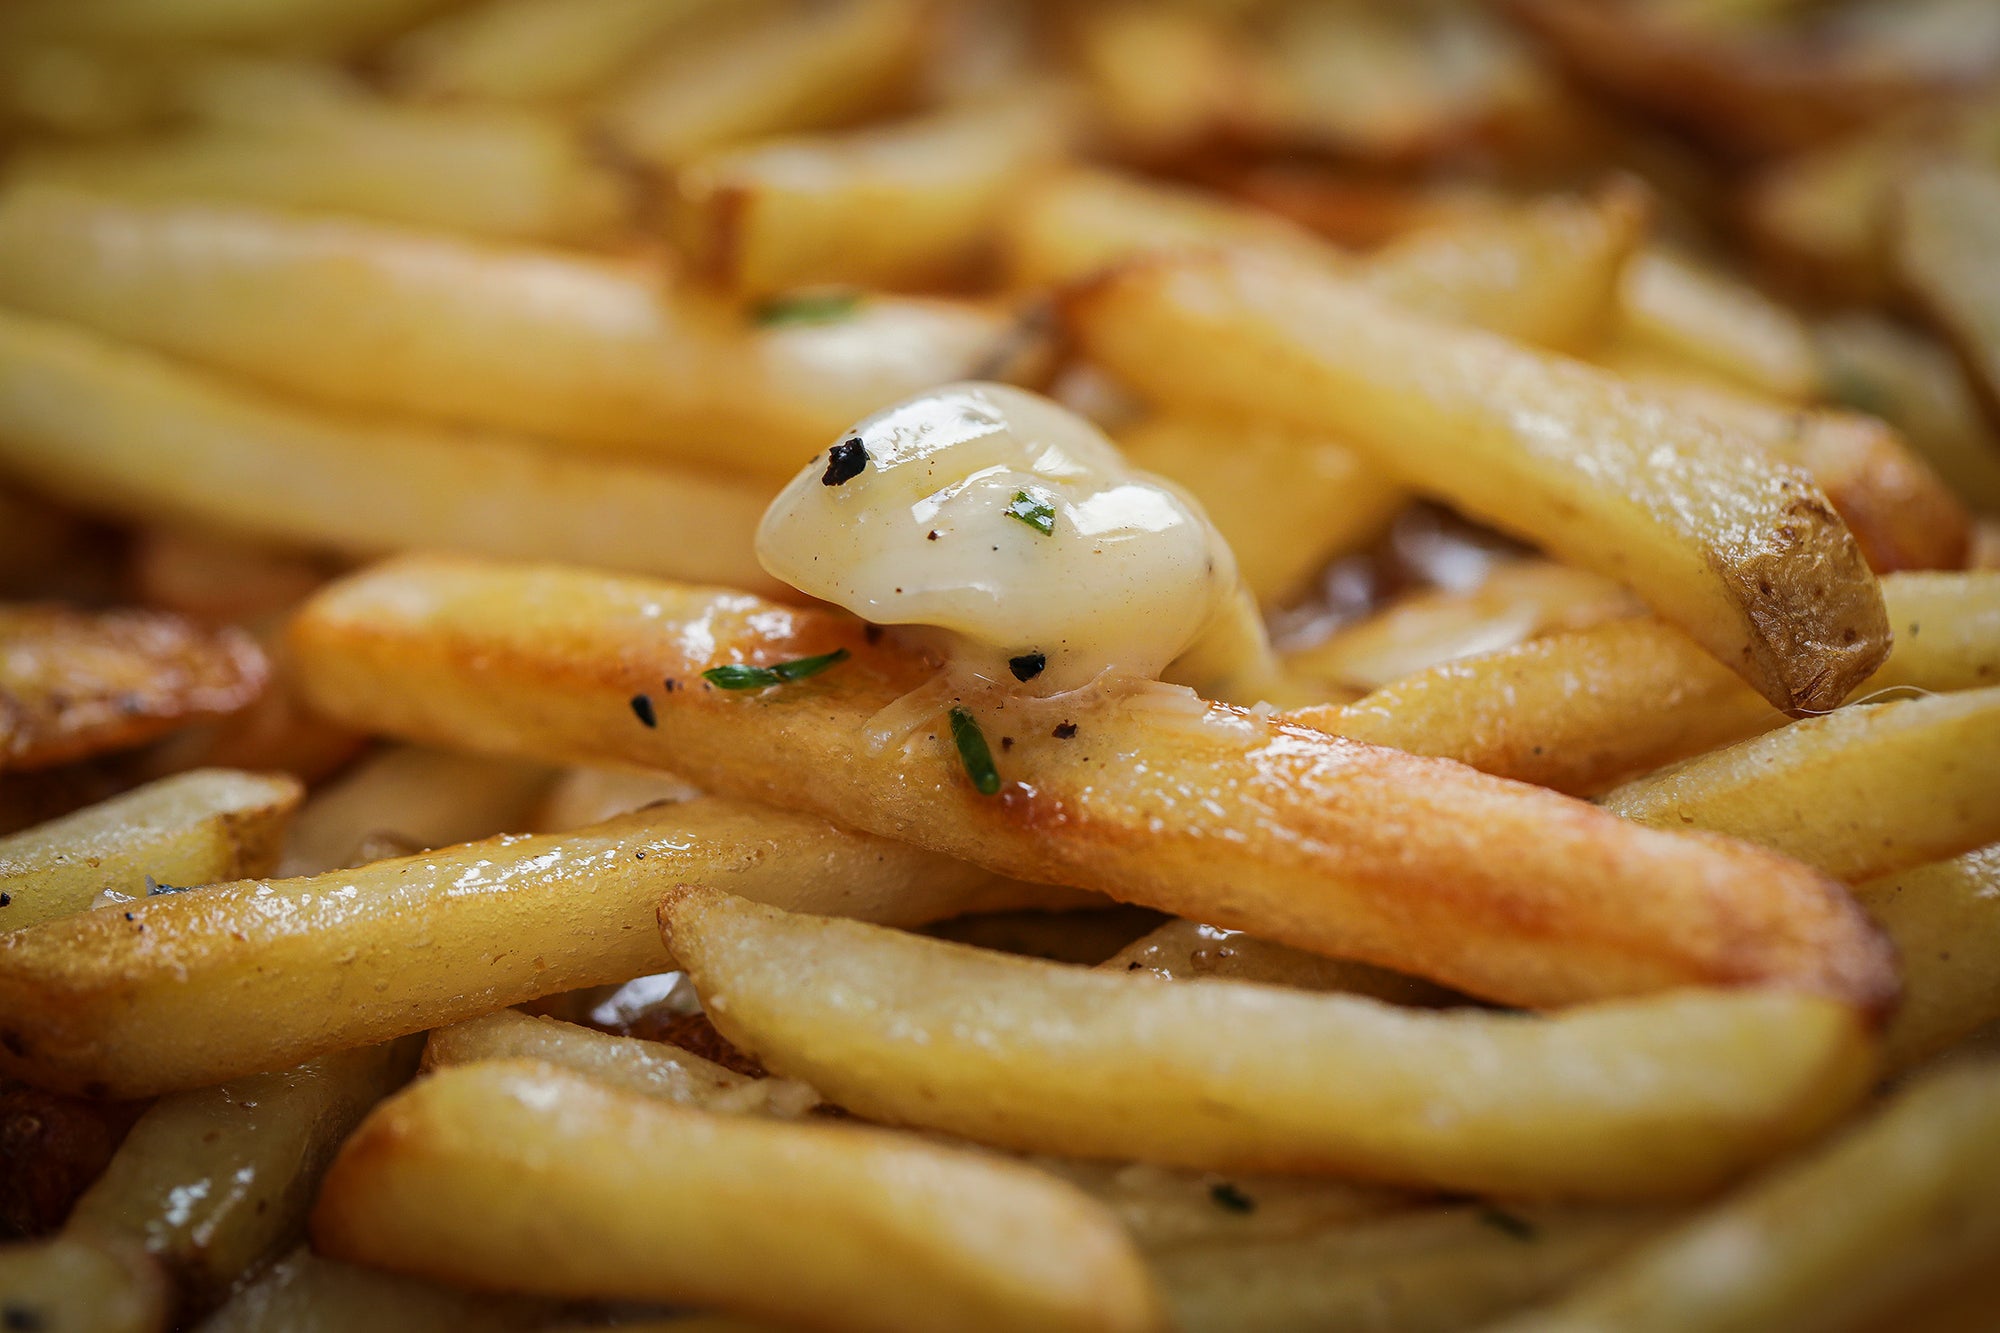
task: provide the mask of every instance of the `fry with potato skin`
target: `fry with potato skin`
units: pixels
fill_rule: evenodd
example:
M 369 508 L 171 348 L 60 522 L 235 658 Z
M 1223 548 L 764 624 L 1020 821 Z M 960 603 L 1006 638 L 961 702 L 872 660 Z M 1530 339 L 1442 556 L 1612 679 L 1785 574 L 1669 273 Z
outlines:
M 276 866 L 290 816 L 304 794 L 294 777 L 196 769 L 151 783 L 101 803 L 0 840 L 0 931 L 15 930 L 89 909 L 101 892 L 109 888 L 135 898 L 146 896 L 150 883 L 178 888 L 267 874 Z
M 941 722 L 875 754 L 864 736 L 870 718 L 930 678 L 924 659 L 839 614 L 781 607 L 753 598 L 566 570 L 408 556 L 328 587 L 294 619 L 291 641 L 304 690 L 329 715 L 371 729 L 493 752 L 663 767 L 716 792 L 743 793 L 929 847 L 1027 880 L 1090 886 L 1113 896 L 1320 952 L 1362 959 L 1516 1004 L 1547 1005 L 1689 984 L 1768 982 L 1842 996 L 1869 1011 L 1884 1007 L 1895 988 L 1886 952 L 1843 891 L 1825 878 L 1743 844 L 1645 831 L 1548 792 L 1163 691 L 1132 700 L 1081 700 L 1064 727 L 1018 725 L 996 709 L 982 723 L 1001 743 L 999 796 L 981 797 L 965 774 Z M 842 649 L 851 660 L 793 686 L 745 693 L 698 688 L 699 673 L 723 661 L 784 661 Z M 685 686 L 654 698 L 656 726 L 636 724 L 625 703 L 664 674 Z
M 715 1116 L 612 1089 L 536 1062 L 494 1062 L 439 1071 L 380 1108 L 348 1143 L 327 1177 L 311 1226 L 316 1249 L 334 1257 L 478 1287 L 696 1304 L 842 1330 L 1045 1329 L 1132 1333 L 1161 1328 L 1162 1318 L 1141 1261 L 1111 1215 L 1073 1188 L 1021 1166 L 865 1127 Z
M 869 1119 L 939 1129 L 1015 1149 L 1143 1160 L 1213 1170 L 1330 1173 L 1428 1187 L 1547 1198 L 1619 1199 L 1696 1195 L 1829 1122 L 1861 1094 L 1873 1071 L 1873 1048 L 1856 1013 L 1835 1000 L 1792 994 L 1688 991 L 1580 1008 L 1553 1017 L 1406 1010 L 1363 998 L 1214 980 L 1170 983 L 1016 957 L 890 930 L 778 911 L 711 890 L 680 887 L 662 902 L 661 929 L 723 1034 L 777 1071 L 810 1082 L 834 1102 Z
M 188 722 L 233 713 L 254 701 L 268 684 L 269 666 L 253 639 L 233 626 L 207 630 L 170 613 L 136 608 L 89 612 L 53 605 L 0 605 L 0 770 L 45 768 L 105 751 L 130 748 L 159 737 Z
M 1781 708 L 1832 706 L 1881 662 L 1890 643 L 1879 591 L 1852 536 L 1802 472 L 1764 460 L 1755 446 L 1725 428 L 1677 413 L 1601 371 L 1403 311 L 1350 281 L 1237 255 L 1136 263 L 1068 295 L 1067 322 L 1089 356 L 1151 395 L 1190 407 L 1257 412 L 1334 433 L 1405 482 L 1475 517 L 1537 542 L 1553 554 L 1622 581 Z
M 1047 894 L 911 848 L 831 827 L 817 819 L 717 799 L 630 814 L 565 836 L 501 838 L 296 880 L 246 880 L 78 916 L 0 937 L 0 1070 L 51 1088 L 104 1096 L 134 1096 L 202 1086 L 248 1072 L 282 1068 L 321 1053 L 435 1027 L 547 994 L 622 980 L 672 966 L 659 943 L 653 913 L 662 889 L 691 876 L 741 886 L 747 893 L 916 924 L 980 907 L 1035 904 Z

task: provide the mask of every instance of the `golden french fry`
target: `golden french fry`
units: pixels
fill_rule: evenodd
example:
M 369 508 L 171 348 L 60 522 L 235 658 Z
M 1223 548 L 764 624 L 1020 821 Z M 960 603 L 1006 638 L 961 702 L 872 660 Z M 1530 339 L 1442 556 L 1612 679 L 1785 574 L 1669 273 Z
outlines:
M 1885 1060 L 1892 1068 L 1905 1067 L 1935 1054 L 2000 1017 L 2000 880 L 2000 843 L 1952 859 L 1885 876 L 1856 886 L 1856 897 L 1897 947 L 1904 984 L 1903 1000 L 1884 1034 Z
M 1874 704 L 1857 704 L 1804 720 L 1627 784 L 1602 798 L 1606 809 L 1656 827 L 1697 827 L 1769 846 L 1849 883 L 1958 854 L 2000 839 L 2000 687 Z
M 327 560 L 273 544 L 238 540 L 188 526 L 152 524 L 132 534 L 131 576 L 138 600 L 211 624 L 232 623 L 262 626 L 291 609 L 335 572 Z
M 1564 633 L 1420 672 L 1348 705 L 1299 709 L 1290 716 L 1303 723 L 1368 742 L 1458 760 L 1488 772 L 1585 795 L 1659 766 L 1775 728 L 1784 717 L 1680 632 L 1654 619 L 1638 619 Z M 1897 573 L 1880 581 L 1895 635 L 1890 658 L 1855 694 L 1861 699 L 1889 686 L 1957 691 L 1991 684 L 2000 670 L 2000 581 L 1989 574 Z
M 111 48 L 95 43 L 29 38 L 0 40 L 0 126 L 33 128 L 65 135 L 96 135 L 135 130 L 160 119 L 173 104 L 172 82 L 158 63 L 140 52 Z
M 1424 1197 L 1404 1190 L 1325 1177 L 1234 1173 L 1227 1177 L 1137 1162 L 1037 1156 L 1027 1161 L 1079 1187 L 1110 1208 L 1139 1247 L 1147 1255 L 1273 1242 L 1407 1213 L 1420 1205 Z
M 330 1170 L 312 1219 L 315 1248 L 333 1257 L 488 1289 L 698 1304 L 844 1330 L 1010 1329 L 1151 1330 L 1162 1323 L 1149 1278 L 1114 1219 L 1086 1196 L 1029 1168 L 861 1126 L 720 1117 L 605 1087 L 542 1063 L 500 1062 L 441 1070 L 385 1105 L 356 1133 Z
M 133 747 L 163 735 L 188 722 L 231 713 L 253 702 L 268 682 L 269 666 L 253 640 L 235 628 L 204 629 L 170 613 L 140 609 L 89 612 L 52 605 L 0 606 L 0 769 L 40 769 L 105 751 Z
M 19 929 L 89 909 L 102 892 L 110 889 L 135 899 L 161 885 L 171 889 L 267 874 L 276 866 L 290 819 L 304 792 L 294 777 L 201 769 L 162 779 L 56 820 L 0 839 L 0 931 Z
M 1357 548 L 1379 535 L 1407 500 L 1406 493 L 1376 467 L 1333 439 L 1254 419 L 1174 414 L 1150 416 L 1116 433 L 1116 441 L 1136 466 L 1170 479 L 1198 500 L 1234 552 L 1240 577 L 1264 605 L 1282 604 L 1303 592 L 1331 558 Z
M 1653 245 L 1632 258 L 1618 287 L 1618 333 L 1627 339 L 1690 361 L 1743 386 L 1784 401 L 1804 402 L 1816 397 L 1820 387 L 1818 363 L 1809 332 L 1799 317 L 1738 279 L 1671 249 Z
M 1138 264 L 1071 295 L 1067 316 L 1088 354 L 1145 391 L 1188 406 L 1258 412 L 1336 434 L 1404 482 L 1541 545 L 1562 560 L 1620 579 L 1781 708 L 1832 706 L 1882 660 L 1890 644 L 1879 592 L 1850 533 L 1803 473 L 1759 458 L 1753 443 L 1677 413 L 1601 371 L 1405 312 L 1346 281 L 1238 256 Z
M 623 769 L 576 766 L 559 773 L 529 822 L 530 831 L 542 833 L 566 831 L 655 804 L 689 800 L 701 794 L 689 784 L 668 774 Z
M 141 1244 L 166 1270 L 188 1308 L 203 1309 L 220 1301 L 239 1277 L 271 1257 L 297 1234 L 318 1186 L 318 1177 L 342 1141 L 373 1105 L 407 1078 L 418 1054 L 413 1043 L 405 1042 L 334 1053 L 293 1069 L 164 1097 L 142 1115 L 97 1183 L 79 1199 L 66 1224 L 66 1235 L 116 1245 Z
M 145 1095 L 287 1066 L 316 1055 L 447 1024 L 548 994 L 629 979 L 673 966 L 659 943 L 653 912 L 662 890 L 684 880 L 737 884 L 753 895 L 914 925 L 986 906 L 1035 904 L 1043 892 L 915 849 L 832 827 L 816 819 L 713 799 L 627 815 L 569 835 L 500 838 L 306 878 L 242 881 L 91 913 L 0 936 L 0 1070 L 54 1089 L 118 1096 Z
M 822 6 L 747 7 L 700 32 L 683 35 L 655 54 L 610 93 L 602 113 L 604 131 L 627 152 L 654 165 L 674 169 L 703 149 L 762 136 L 850 122 L 908 101 L 927 41 L 928 11 L 922 0 L 839 0 Z
M 713 0 L 487 0 L 446 13 L 398 39 L 382 56 L 386 78 L 395 90 L 421 98 L 497 101 L 567 100 L 594 92 L 644 57 L 649 47 L 686 24 L 722 7 Z
M 1225 110 L 1248 95 L 1252 73 L 1245 53 L 1214 15 L 1189 7 L 1126 3 L 1081 6 L 1074 17 L 1076 56 L 1108 134 L 1124 151 L 1141 158 L 1174 157 L 1205 146 L 1214 137 Z
M 0 46 L 18 37 L 39 36 L 83 39 L 111 44 L 146 43 L 169 46 L 175 43 L 254 44 L 319 51 L 343 51 L 365 45 L 421 19 L 441 6 L 443 0 L 268 0 L 248 5 L 231 0 L 24 0 L 0 10 Z
M 1065 151 L 1067 108 L 1053 92 L 1003 102 L 950 108 L 915 119 L 838 134 L 765 140 L 692 158 L 676 172 L 672 228 L 695 267 L 729 289 L 755 297 L 825 282 L 904 291 L 961 284 L 975 276 L 995 234 L 1000 204 L 1036 173 L 1058 160 Z
M 1752 1329 L 1821 1330 L 1852 1328 L 1936 1280 L 1987 1262 L 2000 1239 L 2000 1064 L 1988 1061 L 1941 1072 L 1907 1088 L 1882 1110 L 1806 1156 L 1784 1166 L 1588 1279 L 1552 1304 L 1500 1325 L 1507 1333 L 1729 1333 Z
M 169 1285 L 156 1264 L 137 1246 L 108 1246 L 84 1240 L 61 1238 L 48 1241 L 0 1247 L 0 1314 L 19 1329 L 44 1329 L 78 1333 L 159 1333 L 167 1328 L 174 1307 Z
M 0 313 L 0 463 L 86 506 L 149 519 L 168 514 L 250 536 L 309 542 L 360 555 L 413 546 L 452 547 L 648 569 L 749 587 L 772 586 L 755 559 L 751 540 L 769 488 L 632 462 L 566 454 L 523 438 L 337 418 L 303 410 L 135 348 L 122 347 L 71 327 Z
M 662 901 L 661 929 L 722 1033 L 775 1071 L 810 1082 L 835 1103 L 872 1120 L 939 1129 L 1007 1147 L 1084 1156 L 1133 1158 L 1207 1169 L 1324 1172 L 1424 1186 L 1555 1198 L 1614 1199 L 1698 1194 L 1829 1123 L 1860 1095 L 1873 1072 L 1873 1049 L 1857 1013 L 1834 1000 L 1790 993 L 1690 991 L 1602 1004 L 1546 1017 L 1402 1010 L 1373 1000 L 1221 981 L 1167 983 L 998 954 L 906 933 L 777 911 L 710 890 L 681 887 Z
M 400 1333 L 521 1333 L 548 1329 L 556 1312 L 552 1302 L 469 1292 L 322 1258 L 303 1245 L 263 1271 L 199 1326 L 203 1333 L 268 1333 L 280 1329 L 310 1330 L 314 1333 L 375 1333 L 388 1328 Z
M 966 775 L 940 717 L 877 749 L 868 743 L 870 720 L 933 676 L 920 656 L 835 613 L 571 570 L 408 556 L 329 587 L 294 619 L 292 641 L 304 689 L 324 713 L 374 730 L 491 752 L 669 767 L 710 791 L 740 791 L 940 850 L 1026 879 L 1074 885 L 1306 949 L 1377 963 L 1516 1004 L 1553 1004 L 1690 983 L 1767 981 L 1840 995 L 1875 1009 L 1893 988 L 1887 958 L 1844 893 L 1825 878 L 1741 844 L 1648 832 L 1554 794 L 1328 735 L 1160 687 L 1127 698 L 1086 700 L 1050 719 L 976 718 L 996 743 L 1001 791 L 984 797 Z M 738 692 L 705 688 L 700 673 L 725 662 L 778 662 L 837 650 L 853 659 L 785 690 Z M 657 711 L 651 728 L 631 718 L 627 701 L 643 690 Z
M 1903 282 L 1957 346 L 1991 413 L 2000 415 L 2000 287 L 1989 262 L 2000 239 L 2000 170 L 1988 164 L 1960 161 L 1932 165 L 1917 172 L 1902 188 L 1894 249 L 1897 270 Z
M 1168 922 L 1131 943 L 1100 965 L 1103 970 L 1152 976 L 1174 981 L 1213 978 L 1367 996 L 1391 1003 L 1418 1006 L 1446 1004 L 1455 998 L 1451 992 L 1420 979 L 1363 964 L 1299 951 L 1232 930 L 1177 919 Z
M 549 769 L 536 765 L 493 760 L 415 747 L 395 747 L 370 756 L 330 785 L 315 792 L 293 826 L 276 872 L 285 877 L 315 874 L 356 865 L 355 854 L 372 837 L 386 836 L 419 849 L 439 848 L 521 830 L 550 781 Z M 246 871 L 226 878 L 258 878 L 269 871 Z
M 1491 652 L 1555 632 L 1578 629 L 1639 614 L 1642 608 L 1628 591 L 1602 576 L 1544 561 L 1522 560 L 1499 565 L 1471 592 L 1432 590 L 1401 599 L 1374 615 L 1342 629 L 1320 644 L 1289 654 L 1284 661 L 1288 673 L 1328 679 L 1366 692 L 1439 664 Z
M 975 373 L 1004 375 L 1033 358 L 1037 341 L 1015 316 L 992 308 L 942 300 L 871 298 L 774 307 L 751 316 L 671 284 L 654 268 L 560 251 L 512 248 L 356 220 L 302 216 L 240 205 L 122 199 L 27 183 L 0 193 L 0 301 L 224 368 L 341 408 L 402 411 L 577 443 L 609 445 L 718 467 L 786 476 L 853 420 L 915 390 Z M 494 487 L 491 472 L 465 466 L 459 481 Z
M 1188 1333 L 1365 1333 L 1384 1328 L 1432 1333 L 1468 1328 L 1560 1289 L 1631 1245 L 1660 1221 L 1652 1210 L 1510 1205 L 1435 1208 L 1260 1242 L 1196 1244 L 1163 1249 L 1151 1256 L 1176 1327 Z

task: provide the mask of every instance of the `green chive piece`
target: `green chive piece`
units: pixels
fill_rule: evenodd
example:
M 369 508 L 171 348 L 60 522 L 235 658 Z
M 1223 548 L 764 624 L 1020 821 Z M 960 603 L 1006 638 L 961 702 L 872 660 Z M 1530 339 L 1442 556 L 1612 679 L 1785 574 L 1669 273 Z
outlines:
M 1055 519 L 1055 512 L 1053 507 L 1024 490 L 1016 493 L 1004 512 L 1045 535 L 1052 535 Z
M 847 659 L 851 654 L 844 647 L 829 653 L 780 663 L 765 667 L 731 663 L 702 671 L 703 678 L 717 687 L 728 690 L 747 690 L 764 688 L 797 681 L 819 673 Z
M 758 304 L 752 312 L 752 322 L 762 327 L 832 323 L 847 319 L 855 313 L 860 303 L 860 294 L 850 291 L 800 293 L 772 298 Z
M 1479 1220 L 1520 1242 L 1533 1242 L 1537 1237 L 1537 1228 L 1530 1222 L 1512 1213 L 1490 1206 L 1479 1209 Z
M 1000 779 L 987 742 L 975 718 L 964 708 L 955 706 L 950 710 L 949 717 L 952 736 L 965 770 L 981 794 L 990 796 L 999 793 Z

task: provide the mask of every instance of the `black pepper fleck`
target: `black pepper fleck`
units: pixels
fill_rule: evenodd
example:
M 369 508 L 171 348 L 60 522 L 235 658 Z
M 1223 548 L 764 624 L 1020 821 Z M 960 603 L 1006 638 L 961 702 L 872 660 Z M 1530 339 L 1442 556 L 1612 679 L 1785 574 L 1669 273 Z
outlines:
M 657 719 L 654 707 L 649 697 L 642 694 L 631 697 L 630 704 L 633 712 L 646 727 L 654 729 L 657 725 Z
M 1077 724 L 1070 722 L 1063 722 L 1054 727 L 1052 734 L 1054 738 L 1064 740 L 1073 738 L 1077 735 L 1078 729 Z
M 830 487 L 841 485 L 861 474 L 871 459 L 860 438 L 855 437 L 836 445 L 829 451 L 828 462 L 821 479 L 823 484 Z
M 863 633 L 865 642 L 870 645 L 874 645 L 880 642 L 884 633 L 883 627 L 876 624 L 866 624 Z
M 41 1314 L 33 1308 L 23 1305 L 10 1303 L 0 1307 L 0 1326 L 12 1333 L 38 1333 L 47 1327 Z
M 1233 1184 L 1228 1182 L 1219 1182 L 1210 1187 L 1210 1197 L 1219 1206 L 1228 1211 L 1245 1214 L 1255 1211 L 1256 1201 Z
M 1001 745 L 1003 752 L 1011 751 L 1015 743 L 1014 739 L 1010 736 L 1003 736 L 1001 739 Z
M 940 534 L 938 530 L 930 530 L 927 534 L 927 540 L 935 542 L 939 540 Z
M 1026 682 L 1040 675 L 1046 667 L 1047 659 L 1044 653 L 1036 651 L 1009 658 L 1009 669 L 1018 681 Z
M 0 907 L 5 907 L 11 905 L 11 895 L 0 891 Z

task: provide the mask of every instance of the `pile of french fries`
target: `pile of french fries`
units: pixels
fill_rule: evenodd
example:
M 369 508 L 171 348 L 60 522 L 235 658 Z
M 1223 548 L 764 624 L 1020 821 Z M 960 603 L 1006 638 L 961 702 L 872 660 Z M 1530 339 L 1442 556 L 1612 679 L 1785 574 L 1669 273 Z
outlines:
M 0 16 L 0 1329 L 68 1333 L 438 1330 L 1062 1330 L 1299 1333 L 1973 1333 L 2000 1328 L 2000 18 L 1990 0 L 9 0 Z M 976 773 L 931 699 L 939 662 L 913 640 L 801 596 L 759 564 L 754 534 L 777 490 L 872 411 L 968 379 L 1040 390 L 1199 502 L 1226 540 L 1275 650 L 1256 672 L 986 717 Z M 832 661 L 807 680 L 751 670 Z

